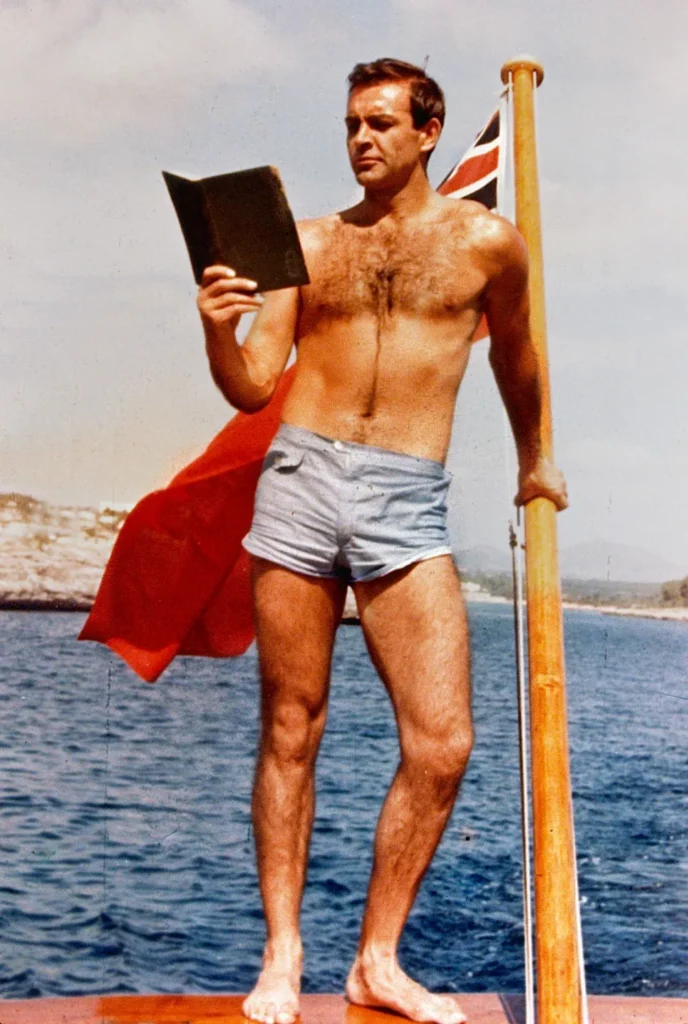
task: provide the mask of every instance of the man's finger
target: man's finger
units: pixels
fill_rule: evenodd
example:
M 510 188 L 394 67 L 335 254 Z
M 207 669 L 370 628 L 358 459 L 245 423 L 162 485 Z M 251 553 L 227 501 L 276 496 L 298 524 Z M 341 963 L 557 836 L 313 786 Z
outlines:
M 221 265 L 212 265 L 203 269 L 202 284 L 204 285 L 218 278 L 236 278 L 236 272 L 232 268 Z
M 231 279 L 227 278 L 221 278 L 214 281 L 203 287 L 203 291 L 210 297 L 226 293 L 232 293 L 236 291 L 243 292 L 255 292 L 257 288 L 257 282 L 251 279 L 235 277 Z
M 514 504 L 518 506 L 523 506 L 536 498 L 541 497 L 546 498 L 554 503 L 558 511 L 563 511 L 569 506 L 568 496 L 566 490 L 557 490 L 544 487 L 540 487 L 531 484 L 525 486 L 519 490 L 514 499 Z
M 264 299 L 262 295 L 248 294 L 241 292 L 229 292 L 211 296 L 205 304 L 205 305 L 212 309 L 223 308 L 239 303 L 249 305 L 253 308 L 259 308 L 264 304 Z
M 260 307 L 243 303 L 239 303 L 234 305 L 223 307 L 206 311 L 204 315 L 218 323 L 238 319 L 241 314 L 248 313 L 256 313 Z

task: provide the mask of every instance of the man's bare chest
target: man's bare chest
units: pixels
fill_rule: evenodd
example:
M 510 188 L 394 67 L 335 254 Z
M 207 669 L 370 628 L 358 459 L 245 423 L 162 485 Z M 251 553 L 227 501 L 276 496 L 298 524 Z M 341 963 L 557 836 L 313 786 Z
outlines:
M 369 313 L 377 316 L 410 315 L 425 317 L 456 316 L 466 309 L 475 309 L 485 282 L 470 246 L 448 236 L 448 232 L 434 231 L 386 233 L 350 228 L 334 234 L 309 263 L 311 284 L 304 292 L 305 306 L 314 314 L 346 318 Z

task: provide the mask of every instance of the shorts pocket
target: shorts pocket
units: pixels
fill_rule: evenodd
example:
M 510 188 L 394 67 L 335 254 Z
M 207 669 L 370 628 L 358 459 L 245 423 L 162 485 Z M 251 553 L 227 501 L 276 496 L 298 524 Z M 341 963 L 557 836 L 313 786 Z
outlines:
M 268 451 L 263 466 L 264 470 L 274 470 L 281 473 L 287 473 L 295 471 L 302 464 L 305 452 L 301 450 L 287 450 L 279 448 L 273 448 Z

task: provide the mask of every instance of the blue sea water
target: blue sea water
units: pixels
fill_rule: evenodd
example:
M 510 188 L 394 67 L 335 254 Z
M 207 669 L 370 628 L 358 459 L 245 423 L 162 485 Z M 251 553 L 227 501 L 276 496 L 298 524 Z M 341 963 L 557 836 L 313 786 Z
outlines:
M 9 998 L 106 992 L 245 991 L 260 965 L 263 927 L 254 866 L 249 806 L 257 723 L 256 652 L 232 661 L 180 659 L 154 687 L 141 682 L 107 650 L 75 642 L 82 615 L 7 612 L 0 616 L 1 674 L 0 997 Z M 685 755 L 688 717 L 688 625 L 572 612 L 566 618 L 570 738 L 589 991 L 686 996 L 688 919 L 688 760 Z M 512 621 L 508 606 L 473 605 L 470 609 L 477 742 L 456 810 L 406 928 L 402 951 L 404 966 L 429 986 L 444 991 L 517 991 L 523 988 L 519 793 Z M 389 701 L 370 667 L 359 627 L 343 627 L 337 639 L 329 720 L 318 766 L 318 805 L 303 912 L 307 991 L 340 991 L 355 949 L 371 859 L 371 841 L 380 804 L 395 767 L 397 748 Z

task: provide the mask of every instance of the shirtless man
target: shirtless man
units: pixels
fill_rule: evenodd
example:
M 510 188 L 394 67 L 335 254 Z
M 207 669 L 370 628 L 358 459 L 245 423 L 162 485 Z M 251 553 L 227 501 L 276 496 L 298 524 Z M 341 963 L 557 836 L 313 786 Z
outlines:
M 392 701 L 399 730 L 400 763 L 378 821 L 373 866 L 358 951 L 345 988 L 351 1003 L 386 1007 L 418 1021 L 458 1024 L 466 1019 L 454 998 L 432 995 L 401 971 L 396 949 L 414 898 L 450 815 L 472 746 L 468 642 L 461 591 L 445 529 L 446 458 L 457 395 L 481 312 L 487 313 L 491 336 L 490 361 L 513 428 L 519 460 L 518 504 L 544 494 L 563 509 L 567 497 L 562 475 L 541 456 L 538 370 L 528 327 L 526 249 L 515 227 L 475 203 L 442 198 L 429 185 L 425 167 L 445 121 L 442 91 L 421 69 L 393 60 L 357 65 L 351 75 L 346 121 L 349 160 L 365 197 L 350 210 L 298 225 L 312 284 L 257 296 L 255 284 L 218 265 L 206 269 L 198 299 L 213 379 L 232 405 L 250 412 L 269 402 L 296 343 L 297 371 L 283 411 L 283 424 L 266 459 L 257 494 L 254 524 L 244 544 L 254 556 L 254 597 L 262 683 L 262 733 L 253 800 L 257 859 L 267 930 L 263 969 L 243 1008 L 246 1016 L 266 1024 L 290 1024 L 297 1014 L 302 958 L 299 917 L 314 810 L 314 765 L 325 723 L 332 649 L 348 583 L 353 585 L 369 652 Z M 234 330 L 242 313 L 258 311 L 245 344 L 238 346 Z

